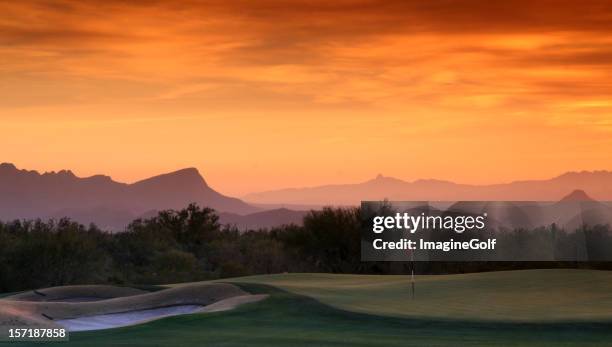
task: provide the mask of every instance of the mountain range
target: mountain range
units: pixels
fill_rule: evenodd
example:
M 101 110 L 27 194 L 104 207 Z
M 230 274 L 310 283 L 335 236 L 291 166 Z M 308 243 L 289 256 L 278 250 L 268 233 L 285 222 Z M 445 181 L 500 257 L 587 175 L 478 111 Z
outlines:
M 119 183 L 107 176 L 99 175 L 83 178 L 76 177 L 71 171 L 48 172 L 43 174 L 33 171 L 17 169 L 13 164 L 3 163 L 0 167 L 0 220 L 60 217 L 67 216 L 84 223 L 94 222 L 102 227 L 111 227 L 124 226 L 136 217 L 149 214 L 162 209 L 180 209 L 193 202 L 203 206 L 212 207 L 218 211 L 245 214 L 261 211 L 257 208 L 238 199 L 222 195 L 209 187 L 196 168 L 190 168 L 149 178 L 132 184 Z
M 605 201 L 612 200 L 612 171 L 583 171 L 581 172 L 569 172 L 550 179 L 517 181 L 503 184 L 480 185 L 462 184 L 446 181 L 430 179 L 426 180 L 418 180 L 410 182 L 380 175 L 373 179 L 361 183 L 328 185 L 304 188 L 293 188 L 254 193 L 247 195 L 242 199 L 251 203 L 264 204 L 287 204 L 317 206 L 330 205 L 356 205 L 363 201 L 377 201 L 387 199 L 392 201 L 557 201 L 576 189 L 584 191 L 596 200 Z
M 428 216 L 453 215 L 460 216 L 462 215 L 486 216 L 486 226 L 494 228 L 524 229 L 528 230 L 540 227 L 547 227 L 554 223 L 558 227 L 568 230 L 575 230 L 585 225 L 612 225 L 612 203 L 596 201 L 590 197 L 582 190 L 575 190 L 558 201 L 553 202 L 531 201 L 458 201 L 454 202 L 414 201 L 378 201 L 364 202 L 364 211 L 383 211 L 378 213 L 393 216 L 397 212 L 406 212 L 411 215 L 418 215 L 425 212 Z
M 469 185 L 437 180 L 421 180 L 409 182 L 389 177 L 379 176 L 363 183 L 332 185 L 308 188 L 288 189 L 246 195 L 247 202 L 221 194 L 209 186 L 196 168 L 189 168 L 156 176 L 130 184 L 117 182 L 108 176 L 100 175 L 81 178 L 67 170 L 41 173 L 35 171 L 19 169 L 12 164 L 4 163 L 0 165 L 0 220 L 69 217 L 84 224 L 93 223 L 108 230 L 121 230 L 133 219 L 151 216 L 163 209 L 180 209 L 192 203 L 213 208 L 219 213 L 221 223 L 234 225 L 241 229 L 271 227 L 286 224 L 300 224 L 307 210 L 327 205 L 358 205 L 362 200 L 431 201 L 557 201 L 562 198 L 582 201 L 592 199 L 601 201 L 612 200 L 612 172 L 604 171 L 567 173 L 548 180 L 519 181 L 506 184 L 488 185 Z

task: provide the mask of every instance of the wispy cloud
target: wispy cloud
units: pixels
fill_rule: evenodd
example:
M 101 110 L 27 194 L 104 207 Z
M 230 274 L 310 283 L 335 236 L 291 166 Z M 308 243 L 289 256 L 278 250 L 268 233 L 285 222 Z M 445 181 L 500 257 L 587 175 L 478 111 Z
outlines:
M 512 170 L 552 175 L 566 169 L 585 169 L 609 162 L 612 76 L 612 13 L 609 0 L 524 0 L 502 1 L 478 0 L 379 1 L 371 0 L 234 0 L 147 0 L 128 2 L 121 0 L 25 0 L 0 2 L 0 114 L 3 126 L 14 124 L 13 134 L 3 135 L 0 144 L 29 158 L 55 158 L 68 152 L 83 161 L 86 143 L 94 153 L 113 152 L 117 167 L 145 165 L 161 159 L 141 156 L 152 149 L 183 164 L 204 157 L 221 182 L 227 179 L 230 166 L 237 181 L 257 162 L 258 179 L 272 187 L 309 174 L 324 179 L 324 171 L 338 170 L 348 159 L 355 177 L 368 177 L 370 168 L 390 174 L 436 177 L 468 181 L 516 179 Z M 392 148 L 418 148 L 405 163 Z M 33 145 L 46 138 L 45 154 L 36 154 Z M 156 138 L 172 136 L 168 143 L 155 144 Z M 23 132 L 25 125 L 38 131 Z M 77 137 L 81 146 L 70 145 Z

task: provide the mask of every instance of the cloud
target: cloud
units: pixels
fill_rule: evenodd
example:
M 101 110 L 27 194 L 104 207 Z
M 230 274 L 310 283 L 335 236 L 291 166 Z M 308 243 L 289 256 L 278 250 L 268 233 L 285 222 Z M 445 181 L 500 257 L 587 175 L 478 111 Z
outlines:
M 21 80 L 15 93 L 27 93 L 26 86 L 33 81 L 53 80 L 47 85 L 58 85 L 63 78 L 68 95 L 92 95 L 102 93 L 115 83 L 127 98 L 148 93 L 150 100 L 200 99 L 207 104 L 214 103 L 211 94 L 221 99 L 248 100 L 249 94 L 262 96 L 272 102 L 295 101 L 297 106 L 308 102 L 326 107 L 353 104 L 399 107 L 406 104 L 428 107 L 492 108 L 511 105 L 553 105 L 568 97 L 587 102 L 589 98 L 605 94 L 612 72 L 612 53 L 608 39 L 612 30 L 612 13 L 605 11 L 607 1 L 487 1 L 483 0 L 381 1 L 366 0 L 314 1 L 298 0 L 289 2 L 277 0 L 245 1 L 118 1 L 40 1 L 3 2 L 0 9 L 6 15 L 0 21 L 0 52 L 4 61 L 0 76 Z M 87 90 L 70 82 L 76 78 L 91 81 Z M 126 80 L 135 85 L 126 90 Z

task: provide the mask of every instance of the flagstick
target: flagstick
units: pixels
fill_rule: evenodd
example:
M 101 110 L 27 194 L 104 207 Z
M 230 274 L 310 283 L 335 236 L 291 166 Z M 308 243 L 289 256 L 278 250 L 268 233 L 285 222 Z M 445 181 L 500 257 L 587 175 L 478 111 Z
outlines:
M 414 301 L 415 295 L 415 289 L 414 274 L 414 270 L 412 270 L 411 282 L 412 286 L 412 298 Z
M 415 298 L 415 287 L 414 270 L 414 256 L 413 258 L 414 252 L 411 251 L 411 281 L 412 297 L 413 301 Z

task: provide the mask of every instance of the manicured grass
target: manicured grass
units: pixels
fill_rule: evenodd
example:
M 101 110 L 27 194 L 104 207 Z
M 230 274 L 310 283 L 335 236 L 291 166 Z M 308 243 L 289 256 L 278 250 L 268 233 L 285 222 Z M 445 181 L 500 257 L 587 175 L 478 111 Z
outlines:
M 254 293 L 270 293 L 272 297 L 261 302 L 243 306 L 233 311 L 173 317 L 139 326 L 103 331 L 71 334 L 71 342 L 61 344 L 61 346 L 345 346 L 393 346 L 456 345 L 489 346 L 494 345 L 547 346 L 552 345 L 575 346 L 600 345 L 612 342 L 612 325 L 599 323 L 551 324 L 484 323 L 400 318 L 370 315 L 339 310 L 321 303 L 313 299 L 259 284 L 244 284 L 244 289 Z M 12 344 L 12 346 L 25 346 L 28 344 Z
M 374 276 L 318 274 L 286 274 L 243 277 L 236 281 L 269 284 L 295 293 L 309 296 L 334 307 L 357 312 L 414 318 L 517 322 L 590 321 L 612 321 L 612 272 L 588 270 L 526 270 L 453 275 L 416 276 L 416 292 L 413 300 L 409 276 Z
M 60 346 L 345 346 L 453 346 L 460 345 L 483 346 L 501 345 L 506 346 L 587 346 L 612 345 L 611 294 L 612 278 L 608 272 L 573 270 L 532 270 L 462 275 L 417 277 L 416 298 L 411 299 L 409 279 L 404 276 L 373 276 L 310 274 L 290 274 L 246 277 L 226 281 L 235 283 L 252 293 L 270 293 L 270 299 L 245 305 L 231 311 L 173 317 L 137 326 L 111 330 L 71 334 L 71 342 Z M 562 305 L 563 309 L 555 309 L 554 304 Z M 9 346 L 28 346 L 14 343 Z

